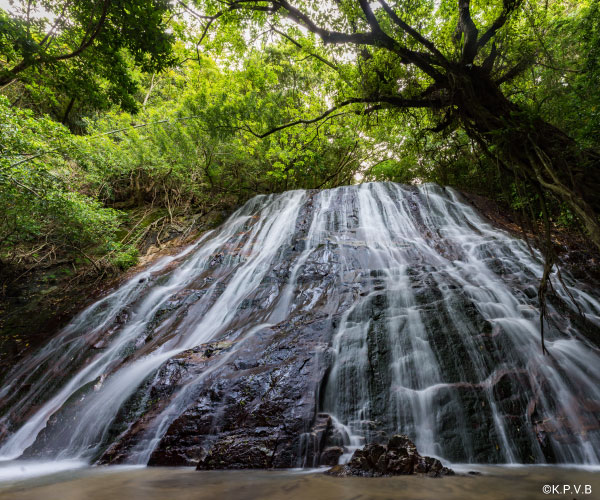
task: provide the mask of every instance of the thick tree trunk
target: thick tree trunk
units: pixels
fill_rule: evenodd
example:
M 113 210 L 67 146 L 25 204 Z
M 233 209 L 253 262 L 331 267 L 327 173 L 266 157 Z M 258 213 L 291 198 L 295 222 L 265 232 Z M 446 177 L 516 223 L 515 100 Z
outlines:
M 483 143 L 503 160 L 505 164 L 523 179 L 538 185 L 543 191 L 551 193 L 566 204 L 581 220 L 591 240 L 600 250 L 600 155 L 593 151 L 580 149 L 574 140 L 554 126 L 520 108 L 508 100 L 487 74 L 478 68 L 474 67 L 453 74 L 455 82 L 451 90 L 454 102 L 467 133 Z

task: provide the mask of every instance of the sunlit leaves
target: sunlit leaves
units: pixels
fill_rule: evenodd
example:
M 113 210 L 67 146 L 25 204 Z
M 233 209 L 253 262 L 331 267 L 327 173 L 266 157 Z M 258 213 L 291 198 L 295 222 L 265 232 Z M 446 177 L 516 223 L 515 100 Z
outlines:
M 10 12 L 0 10 L 0 83 L 5 87 L 4 92 L 21 105 L 35 110 L 40 114 L 48 113 L 56 119 L 69 124 L 72 129 L 81 131 L 82 123 L 76 119 L 100 110 L 105 110 L 115 104 L 132 112 L 137 107 L 136 94 L 139 90 L 139 71 L 158 71 L 173 63 L 172 46 L 175 38 L 168 28 L 170 3 L 166 0 L 88 1 L 50 0 L 42 2 L 15 1 Z M 68 120 L 70 114 L 76 118 Z

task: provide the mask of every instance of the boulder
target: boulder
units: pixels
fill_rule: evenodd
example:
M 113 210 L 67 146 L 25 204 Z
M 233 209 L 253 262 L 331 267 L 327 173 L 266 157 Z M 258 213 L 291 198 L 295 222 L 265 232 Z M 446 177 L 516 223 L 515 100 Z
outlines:
M 372 477 L 419 474 L 434 477 L 438 477 L 455 474 L 453 470 L 443 466 L 439 460 L 431 457 L 424 457 L 419 454 L 415 445 L 406 435 L 395 435 L 388 441 L 387 445 L 379 444 L 369 444 L 362 448 L 355 451 L 349 463 L 344 465 L 337 465 L 328 470 L 325 474 L 341 477 L 353 476 Z

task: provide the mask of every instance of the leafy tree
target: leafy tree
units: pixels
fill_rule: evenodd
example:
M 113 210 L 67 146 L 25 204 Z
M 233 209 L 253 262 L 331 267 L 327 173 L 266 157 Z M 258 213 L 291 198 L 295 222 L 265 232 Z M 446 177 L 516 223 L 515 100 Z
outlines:
M 114 103 L 129 111 L 135 111 L 138 104 L 134 98 L 139 89 L 138 69 L 145 72 L 158 71 L 173 63 L 172 48 L 174 37 L 169 33 L 168 18 L 170 3 L 166 0 L 112 0 L 90 1 L 52 0 L 37 1 L 30 0 L 16 2 L 11 12 L 0 10 L 0 52 L 5 60 L 0 63 L 0 88 L 17 103 L 50 114 L 65 124 L 74 107 L 81 112 L 106 109 Z
M 258 193 L 280 191 L 288 189 L 328 187 L 352 182 L 354 174 L 377 157 L 369 148 L 367 139 L 357 137 L 358 120 L 354 114 L 332 117 L 329 121 L 281 131 L 263 138 L 254 132 L 320 109 L 324 104 L 324 90 L 329 78 L 314 69 L 312 61 L 291 65 L 290 58 L 294 51 L 284 44 L 250 54 L 237 69 L 223 70 L 206 56 L 158 76 L 153 81 L 153 89 L 142 114 L 111 113 L 91 122 L 88 128 L 92 135 L 78 139 L 77 161 L 86 170 L 93 195 L 119 208 L 140 206 L 150 202 L 156 206 L 175 207 L 176 211 L 197 210 L 211 206 L 220 199 L 237 204 Z
M 435 123 L 432 129 L 438 132 L 459 127 L 489 156 L 495 160 L 506 178 L 519 180 L 530 188 L 557 198 L 581 219 L 591 241 L 600 249 L 600 156 L 595 150 L 582 147 L 571 137 L 543 117 L 539 110 L 525 105 L 507 93 L 508 86 L 533 64 L 539 52 L 538 29 L 530 20 L 552 22 L 564 14 L 563 2 L 512 0 L 488 2 L 464 0 L 412 1 L 400 0 L 390 4 L 383 0 L 376 3 L 365 0 L 326 3 L 302 0 L 291 3 L 287 0 L 204 0 L 199 3 L 207 20 L 206 29 L 220 21 L 224 25 L 223 38 L 230 38 L 232 29 L 252 30 L 252 26 L 269 26 L 291 39 L 298 33 L 294 25 L 319 37 L 323 45 L 314 44 L 309 50 L 352 59 L 352 66 L 345 71 L 343 80 L 349 85 L 339 87 L 334 105 L 313 120 L 322 119 L 343 108 L 354 107 L 357 113 L 370 114 L 384 110 L 424 109 Z M 559 11 L 554 17 L 546 12 L 549 8 Z
M 261 139 L 255 131 L 323 108 L 330 79 L 309 59 L 296 64 L 289 63 L 296 49 L 288 43 L 251 53 L 232 70 L 221 67 L 205 55 L 146 79 L 147 89 L 136 115 L 117 109 L 85 119 L 86 135 L 75 135 L 52 119 L 12 106 L 2 97 L 3 124 L 0 130 L 0 189 L 4 218 L 0 224 L 0 260 L 34 266 L 44 262 L 85 257 L 99 269 L 112 265 L 125 267 L 135 261 L 135 248 L 151 228 L 171 224 L 180 227 L 193 223 L 197 216 L 218 208 L 236 206 L 255 194 L 298 188 L 319 188 L 351 183 L 356 172 L 378 157 L 371 147 L 374 141 L 356 136 L 360 118 L 353 114 L 332 115 L 328 120 L 293 129 L 287 128 Z M 186 48 L 177 47 L 177 54 L 185 60 Z

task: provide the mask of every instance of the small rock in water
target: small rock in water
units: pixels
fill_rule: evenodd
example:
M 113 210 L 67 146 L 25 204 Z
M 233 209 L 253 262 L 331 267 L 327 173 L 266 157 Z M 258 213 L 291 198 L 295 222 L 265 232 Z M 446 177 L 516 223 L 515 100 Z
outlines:
M 327 471 L 326 474 L 341 477 L 353 476 L 374 477 L 401 475 L 423 474 L 432 477 L 438 477 L 455 474 L 453 470 L 443 466 L 439 460 L 431 457 L 424 457 L 419 454 L 413 442 L 406 435 L 394 435 L 386 445 L 378 444 L 368 444 L 363 448 L 355 451 L 349 463 L 344 465 L 337 465 Z

